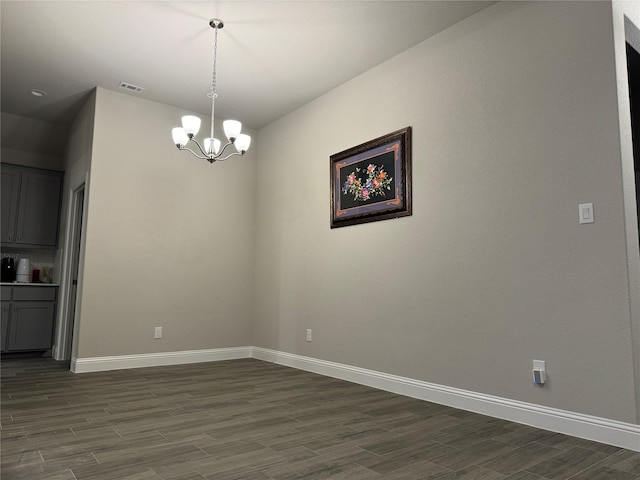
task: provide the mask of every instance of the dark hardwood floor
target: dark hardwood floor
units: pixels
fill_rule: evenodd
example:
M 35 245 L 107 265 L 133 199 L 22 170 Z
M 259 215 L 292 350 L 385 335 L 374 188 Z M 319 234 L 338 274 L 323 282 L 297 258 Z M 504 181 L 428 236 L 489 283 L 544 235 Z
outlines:
M 253 359 L 72 375 L 66 364 L 47 359 L 3 359 L 1 401 L 1 480 L 210 480 L 323 479 L 366 480 L 370 479 L 511 480 L 569 479 L 574 480 L 640 480 L 640 453 L 630 451 L 433 404 Z

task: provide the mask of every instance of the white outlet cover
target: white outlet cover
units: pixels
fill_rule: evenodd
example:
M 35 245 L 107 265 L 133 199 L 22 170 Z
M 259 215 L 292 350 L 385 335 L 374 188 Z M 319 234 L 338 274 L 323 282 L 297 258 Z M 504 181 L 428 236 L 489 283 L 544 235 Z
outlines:
M 545 371 L 546 369 L 546 362 L 541 360 L 533 360 L 533 368 L 534 370 L 538 370 Z

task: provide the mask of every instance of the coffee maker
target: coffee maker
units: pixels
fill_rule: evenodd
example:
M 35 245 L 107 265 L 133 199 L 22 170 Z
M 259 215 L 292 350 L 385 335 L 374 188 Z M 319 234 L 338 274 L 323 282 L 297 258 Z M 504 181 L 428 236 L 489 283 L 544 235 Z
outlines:
M 16 278 L 16 273 L 15 260 L 10 257 L 2 257 L 0 266 L 1 278 L 1 282 L 14 282 Z

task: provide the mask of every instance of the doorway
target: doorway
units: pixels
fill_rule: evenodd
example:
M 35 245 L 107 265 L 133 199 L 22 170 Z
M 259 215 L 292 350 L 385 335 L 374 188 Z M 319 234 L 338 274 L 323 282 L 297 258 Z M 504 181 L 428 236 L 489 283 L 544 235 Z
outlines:
M 638 54 L 640 50 L 640 11 L 629 2 L 613 2 L 612 7 L 614 22 L 614 29 L 619 116 L 621 157 L 627 261 L 627 272 L 629 288 L 629 302 L 631 322 L 631 339 L 633 362 L 633 377 L 636 397 L 640 399 L 640 294 L 640 229 L 638 225 L 640 218 L 638 213 L 640 180 L 638 173 L 640 156 L 640 113 L 638 100 L 640 95 Z M 640 402 L 636 407 L 636 412 L 640 417 Z
M 83 184 L 71 193 L 70 200 L 65 258 L 63 262 L 63 273 L 61 281 L 61 295 L 60 302 L 61 312 L 58 317 L 59 323 L 56 333 L 56 348 L 55 355 L 56 360 L 71 360 L 73 354 L 74 336 L 76 329 L 76 316 L 78 300 L 78 280 L 80 269 L 84 220 L 83 222 L 85 194 L 85 184 Z
M 636 196 L 636 209 L 638 220 L 638 237 L 640 242 L 640 142 L 640 53 L 635 47 L 628 42 L 626 44 L 627 67 L 629 88 L 629 99 L 630 107 L 634 165 Z

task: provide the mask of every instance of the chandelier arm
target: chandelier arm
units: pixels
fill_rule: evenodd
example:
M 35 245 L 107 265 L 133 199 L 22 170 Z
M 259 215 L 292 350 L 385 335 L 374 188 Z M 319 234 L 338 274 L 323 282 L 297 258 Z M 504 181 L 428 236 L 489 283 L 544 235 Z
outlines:
M 209 160 L 209 157 L 200 155 L 196 152 L 186 147 L 182 146 L 183 147 L 178 146 L 179 150 L 185 150 L 189 152 L 199 159 L 202 159 Z
M 229 146 L 233 144 L 233 142 L 229 141 L 221 148 L 216 156 L 216 158 L 217 158 L 223 155 L 225 151 Z
M 240 156 L 244 155 L 244 153 L 238 152 L 234 152 L 230 154 L 223 158 L 218 158 L 215 160 L 220 161 L 224 161 L 233 156 L 240 155 Z
M 194 142 L 197 146 L 199 150 L 205 157 L 206 158 L 210 158 L 210 157 L 200 144 L 195 137 L 192 137 L 190 140 Z

